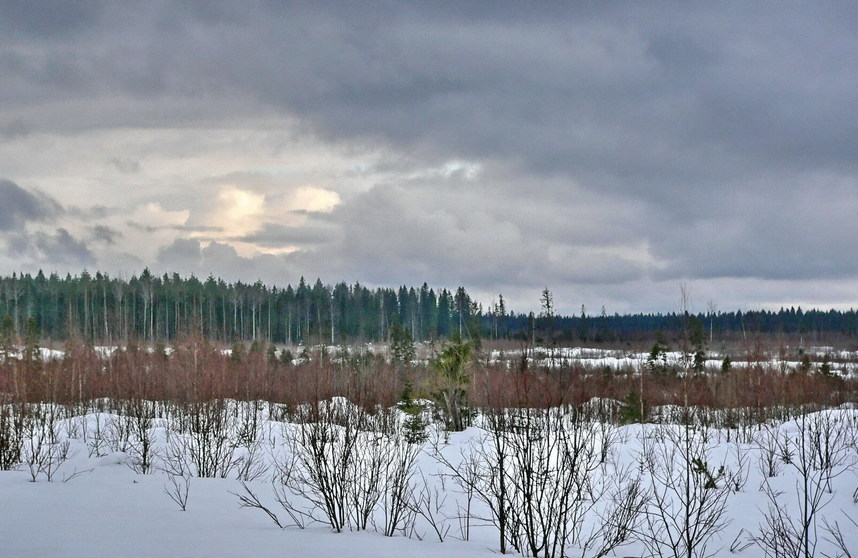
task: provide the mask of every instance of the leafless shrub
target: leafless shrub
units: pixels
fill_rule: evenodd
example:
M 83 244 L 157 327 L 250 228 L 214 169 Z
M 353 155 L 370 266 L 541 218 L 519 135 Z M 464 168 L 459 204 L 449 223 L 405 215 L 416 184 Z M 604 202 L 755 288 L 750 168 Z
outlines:
M 408 505 L 410 510 L 424 519 L 432 529 L 439 541 L 443 542 L 448 535 L 450 530 L 447 517 L 444 512 L 447 496 L 445 477 L 440 475 L 440 486 L 431 486 L 424 473 L 420 471 L 420 484 L 414 487 L 411 492 Z M 417 538 L 422 539 L 423 535 L 416 535 Z
M 263 458 L 263 447 L 261 439 L 257 438 L 243 448 L 244 451 L 234 460 L 234 469 L 236 472 L 236 478 L 243 482 L 252 481 L 261 478 L 269 471 L 270 467 Z
M 714 470 L 708 460 L 708 448 L 697 428 L 686 420 L 684 425 L 661 425 L 657 427 L 662 435 L 663 443 L 645 445 L 643 464 L 648 477 L 651 496 L 645 515 L 644 528 L 638 533 L 638 537 L 652 556 L 667 557 L 705 558 L 713 555 L 717 550 L 710 549 L 712 541 L 731 522 L 725 515 L 727 498 L 730 491 L 723 465 Z
M 236 434 L 236 440 L 239 445 L 250 446 L 256 442 L 259 429 L 259 417 L 262 406 L 262 402 L 253 399 L 252 401 L 234 402 L 234 415 Z
M 283 521 L 250 490 L 247 481 L 242 480 L 241 483 L 245 490 L 245 494 L 238 496 L 242 507 L 261 509 L 281 528 L 293 526 L 303 529 L 309 524 L 322 521 L 316 516 L 317 510 L 316 504 L 307 500 L 304 496 L 300 482 L 295 480 L 292 476 L 300 465 L 294 454 L 289 453 L 274 455 L 274 474 L 271 482 L 274 498 L 290 519 L 289 523 Z
M 483 519 L 498 527 L 501 552 L 505 553 L 508 545 L 522 554 L 533 556 L 563 556 L 570 545 L 584 546 L 588 550 L 605 547 L 613 548 L 626 538 L 634 524 L 629 524 L 623 517 L 637 516 L 638 489 L 630 489 L 630 498 L 616 497 L 617 509 L 603 512 L 613 523 L 601 531 L 594 531 L 585 539 L 581 530 L 585 518 L 608 491 L 605 482 L 594 480 L 596 471 L 602 466 L 602 445 L 610 442 L 609 435 L 600 439 L 600 430 L 594 423 L 583 420 L 573 407 L 572 408 L 495 410 L 485 414 L 484 421 L 485 434 L 463 452 L 459 461 L 454 463 L 438 446 L 433 452 L 437 460 L 446 466 L 450 474 L 460 486 L 470 491 L 488 508 L 490 516 Z M 630 505 L 630 509 L 618 509 Z
M 356 450 L 351 461 L 346 464 L 347 483 L 345 489 L 350 526 L 357 530 L 366 530 L 373 513 L 382 497 L 386 492 L 386 470 L 390 456 L 386 436 L 373 432 L 361 432 L 356 435 L 357 443 Z
M 283 427 L 284 451 L 276 457 L 273 484 L 275 499 L 291 519 L 291 523 L 302 528 L 309 522 L 322 520 L 338 532 L 346 528 L 364 530 L 376 524 L 375 513 L 381 506 L 384 518 L 381 527 L 385 535 L 392 536 L 397 532 L 405 532 L 413 514 L 409 506 L 414 463 L 420 447 L 408 443 L 401 426 L 389 415 L 382 413 L 372 416 L 364 409 L 340 398 L 299 407 L 292 417 L 294 422 Z M 264 508 L 245 488 L 245 494 L 240 499 L 244 507 Z M 269 516 L 273 513 L 267 506 L 264 510 Z M 278 517 L 277 523 L 284 526 Z
M 52 404 L 31 405 L 28 415 L 29 419 L 25 421 L 23 433 L 23 443 L 20 456 L 21 462 L 30 476 L 30 481 L 35 482 L 40 475 L 44 475 L 48 482 L 52 482 L 57 472 L 69 457 L 70 443 L 69 439 L 59 440 L 56 418 L 56 406 Z
M 783 463 L 779 446 L 778 431 L 776 427 L 767 425 L 767 427 L 759 431 L 755 437 L 755 441 L 760 453 L 760 458 L 758 462 L 758 467 L 764 479 L 778 477 L 782 472 L 782 467 Z
M 27 426 L 28 419 L 25 404 L 12 402 L 10 398 L 0 398 L 0 470 L 9 470 L 20 464 L 22 447 Z
M 95 413 L 92 415 L 94 422 L 94 431 L 89 434 L 88 424 L 84 423 L 84 440 L 87 445 L 89 457 L 100 457 L 107 454 L 107 443 L 105 435 L 105 431 L 106 427 L 102 413 Z
M 581 543 L 581 526 L 585 516 L 601 494 L 601 487 L 594 485 L 590 478 L 600 465 L 600 455 L 597 449 L 597 430 L 592 423 L 582 421 L 573 413 L 550 409 L 545 411 L 523 410 L 516 414 L 520 421 L 510 432 L 502 433 L 510 438 L 510 466 L 509 484 L 511 525 L 516 532 L 512 540 L 517 543 L 519 551 L 526 552 L 531 556 L 562 556 L 567 545 Z
M 798 512 L 795 516 L 790 513 L 785 493 L 774 489 L 768 479 L 764 479 L 763 489 L 768 501 L 763 521 L 752 540 L 771 558 L 810 558 L 815 555 L 819 537 L 818 519 L 821 511 L 831 500 L 830 487 L 831 480 L 846 470 L 847 446 L 847 430 L 840 426 L 839 415 L 829 412 L 818 412 L 806 415 L 796 421 L 796 430 L 792 433 L 782 432 L 782 436 L 777 438 L 781 455 L 790 455 L 788 464 L 797 475 L 793 501 Z
M 281 456 L 275 459 L 275 473 L 271 483 L 275 499 L 289 517 L 293 526 L 304 529 L 309 523 L 324 522 L 316 516 L 317 508 L 312 502 L 308 502 L 301 494 L 292 476 L 298 466 L 298 461 L 293 454 L 286 457 Z
M 854 549 L 850 549 L 846 541 L 846 537 L 843 533 L 841 527 L 837 521 L 830 523 L 825 519 L 823 519 L 825 530 L 829 535 L 824 539 L 836 547 L 838 554 L 834 555 L 838 558 L 852 558 L 857 555 L 853 554 Z M 846 519 L 856 528 L 858 528 L 858 522 L 847 514 Z M 833 558 L 828 555 L 823 553 L 823 556 L 827 558 Z
M 333 402 L 321 402 L 317 405 L 300 409 L 295 426 L 295 435 L 287 437 L 290 453 L 296 457 L 295 466 L 288 477 L 284 478 L 290 488 L 308 500 L 323 513 L 332 529 L 338 533 L 348 526 L 352 504 L 350 500 L 352 475 L 357 457 L 361 423 L 365 417 L 363 410 L 338 400 Z
M 69 410 L 68 414 L 70 415 L 65 424 L 66 435 L 70 438 L 75 439 L 84 439 L 86 442 L 86 429 L 87 419 L 85 411 L 80 406 Z
M 65 483 L 75 479 L 84 474 L 92 472 L 94 468 L 89 469 L 81 470 L 76 469 L 70 473 L 66 474 L 63 474 L 62 482 Z
M 170 432 L 168 429 L 168 435 L 167 444 L 163 455 L 162 466 L 163 471 L 172 476 L 189 476 L 193 473 L 191 464 L 189 460 L 188 437 L 178 432 Z
M 139 399 L 135 399 L 127 402 L 125 406 L 125 411 L 130 432 L 128 447 L 126 451 L 131 457 L 130 467 L 137 473 L 146 474 L 153 472 L 155 461 L 158 457 L 152 425 L 154 420 L 155 412 L 154 406 L 151 402 Z
M 464 503 L 457 499 L 456 502 L 456 518 L 458 522 L 459 530 L 459 537 L 463 540 L 470 540 L 471 521 L 475 518 L 472 509 L 475 496 L 475 489 L 478 480 L 483 473 L 481 469 L 483 462 L 478 459 L 467 459 L 461 463 L 460 475 L 454 478 L 464 499 Z
M 264 512 L 280 529 L 284 529 L 285 527 L 280 521 L 277 515 L 268 507 L 263 504 L 255 493 L 253 493 L 245 481 L 241 480 L 240 483 L 244 489 L 244 493 L 229 492 L 239 498 L 241 508 L 245 508 L 258 509 Z
M 189 492 L 191 481 L 191 476 L 185 475 L 168 474 L 168 483 L 164 487 L 164 491 L 172 501 L 178 505 L 181 511 L 186 511 L 189 496 Z
M 596 524 L 581 544 L 583 556 L 598 558 L 606 556 L 627 543 L 639 529 L 643 512 L 646 506 L 649 495 L 644 489 L 639 477 L 631 477 L 630 472 L 620 472 L 615 478 L 615 487 L 608 496 L 609 504 L 603 512 L 597 514 L 598 518 Z
M 407 533 L 408 526 L 413 525 L 415 513 L 410 505 L 412 488 L 412 480 L 415 474 L 414 463 L 420 451 L 420 446 L 410 443 L 404 431 L 394 436 L 391 440 L 389 455 L 385 473 L 385 487 L 382 505 L 384 513 L 384 526 L 383 531 L 386 536 L 391 537 L 397 532 Z
M 132 437 L 133 421 L 131 416 L 122 413 L 111 415 L 107 422 L 106 427 L 102 433 L 102 437 L 108 449 L 112 452 L 119 452 L 128 453 L 132 443 Z
M 185 410 L 188 429 L 186 446 L 187 458 L 198 477 L 211 478 L 226 478 L 235 465 L 234 456 L 236 445 L 231 436 L 234 424 L 231 415 L 227 411 L 226 401 L 220 400 L 215 400 L 198 403 L 191 403 L 186 406 Z
M 480 518 L 493 524 L 498 530 L 500 553 L 506 553 L 508 544 L 518 549 L 517 531 L 511 528 L 510 511 L 511 502 L 508 470 L 509 464 L 510 445 L 506 433 L 510 421 L 509 414 L 503 411 L 493 411 L 484 417 L 486 432 L 471 443 L 468 451 L 462 450 L 457 461 L 446 456 L 438 439 L 433 440 L 432 455 L 446 470 L 448 475 L 467 491 L 474 494 L 489 509 L 489 517 Z M 430 492 L 425 491 L 420 494 L 428 500 L 424 504 L 430 504 L 432 500 Z M 437 497 L 433 499 L 437 507 L 441 499 Z M 445 525 L 444 537 L 450 529 Z
M 744 488 L 748 480 L 750 469 L 750 457 L 747 448 L 743 448 L 741 442 L 735 442 L 732 446 L 733 454 L 735 458 L 735 469 L 730 470 L 727 475 L 727 481 L 731 489 L 734 493 L 741 492 Z

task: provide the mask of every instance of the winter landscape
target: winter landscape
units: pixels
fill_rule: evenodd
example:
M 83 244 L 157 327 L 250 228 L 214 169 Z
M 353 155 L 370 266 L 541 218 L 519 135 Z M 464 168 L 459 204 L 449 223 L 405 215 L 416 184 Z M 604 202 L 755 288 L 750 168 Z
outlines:
M 601 2 L 204 0 L 123 2 L 46 0 L 0 0 L 0 557 L 18 557 L 481 556 L 663 558 L 858 558 L 858 170 L 855 153 L 858 137 L 858 9 L 851 2 Z
M 219 350 L 204 341 L 187 341 L 160 352 L 132 347 L 68 347 L 66 352 L 6 345 L 3 364 L 4 405 L 0 411 L 0 477 L 5 509 L 0 526 L 6 551 L 15 556 L 307 555 L 487 556 L 502 553 L 532 556 L 851 556 L 857 543 L 855 516 L 858 505 L 858 411 L 854 403 L 814 404 L 855 398 L 855 354 L 844 354 L 839 372 L 821 372 L 819 355 L 806 370 L 800 362 L 740 361 L 729 371 L 694 363 L 695 355 L 687 351 L 641 354 L 632 367 L 601 349 L 490 350 L 484 364 L 474 359 L 472 342 L 453 341 L 435 350 L 426 363 L 415 359 L 418 347 L 409 338 L 393 347 L 300 349 L 301 359 L 284 361 L 285 350 Z M 749 406 L 693 403 L 730 389 L 751 390 L 761 379 L 767 385 Z M 625 400 L 585 395 L 632 385 Z M 651 405 L 657 392 L 672 404 Z M 541 357 L 559 352 L 553 365 Z

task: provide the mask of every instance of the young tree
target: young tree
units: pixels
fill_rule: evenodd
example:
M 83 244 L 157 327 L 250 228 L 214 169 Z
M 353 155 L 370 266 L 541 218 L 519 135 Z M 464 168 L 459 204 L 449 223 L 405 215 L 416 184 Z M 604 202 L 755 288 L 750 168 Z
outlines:
M 454 336 L 450 343 L 430 363 L 436 374 L 434 396 L 443 413 L 444 422 L 448 430 L 459 431 L 465 428 L 466 419 L 464 409 L 466 402 L 466 388 L 470 383 L 470 378 L 467 367 L 471 359 L 472 347 L 470 343 L 462 341 L 458 336 Z
M 413 339 L 410 331 L 401 325 L 398 319 L 394 319 L 394 322 L 391 328 L 391 351 L 394 363 L 401 365 L 410 365 L 412 361 L 416 359 L 416 352 Z

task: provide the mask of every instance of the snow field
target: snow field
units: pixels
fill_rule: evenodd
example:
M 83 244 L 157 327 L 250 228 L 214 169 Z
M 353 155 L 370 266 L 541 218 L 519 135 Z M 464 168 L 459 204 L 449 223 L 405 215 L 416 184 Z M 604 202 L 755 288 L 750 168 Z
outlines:
M 626 556 L 673 555 L 670 539 L 682 534 L 682 517 L 701 500 L 714 502 L 719 528 L 700 538 L 691 555 L 764 557 L 777 555 L 766 546 L 767 524 L 773 518 L 794 526 L 807 514 L 808 489 L 815 506 L 806 539 L 814 542 L 814 555 L 847 556 L 838 546 L 836 524 L 846 550 L 858 550 L 856 472 L 858 415 L 851 409 L 821 411 L 780 423 L 735 430 L 655 424 L 618 426 L 577 417 L 568 410 L 513 410 L 479 415 L 465 432 L 444 433 L 429 425 L 426 441 L 412 445 L 402 440 L 407 415 L 394 410 L 367 416 L 340 398 L 293 410 L 263 403 L 226 402 L 193 408 L 146 402 L 147 428 L 135 432 L 129 420 L 101 400 L 102 411 L 41 408 L 56 413 L 45 447 L 64 447 L 51 467 L 52 483 L 38 466 L 37 446 L 26 444 L 17 470 L 0 472 L 0 556 L 491 556 L 501 551 L 498 515 L 493 503 L 504 499 L 510 522 L 504 545 L 513 554 L 596 556 L 605 546 L 605 528 L 620 520 L 612 512 L 632 485 L 640 488 L 639 510 L 621 542 L 608 555 Z M 339 534 L 333 531 L 318 484 L 321 463 L 332 465 L 333 476 L 347 491 L 360 484 L 364 492 L 344 498 Z M 406 510 L 389 537 L 383 536 L 391 508 L 395 456 L 409 447 L 414 449 L 405 485 Z M 281 530 L 261 508 L 240 507 L 246 488 L 286 527 Z M 186 511 L 170 496 L 171 479 L 188 483 Z M 500 478 L 508 484 L 504 498 L 495 498 Z M 277 486 L 298 521 L 278 502 Z M 364 526 L 353 508 L 369 509 Z M 43 426 L 29 431 L 31 441 L 45 433 Z M 567 507 L 558 511 L 557 502 L 571 494 Z M 543 525 L 522 526 L 537 517 Z M 685 483 L 692 485 L 692 497 L 686 496 Z M 690 514 L 700 524 L 706 516 Z M 142 436 L 152 444 L 143 450 Z

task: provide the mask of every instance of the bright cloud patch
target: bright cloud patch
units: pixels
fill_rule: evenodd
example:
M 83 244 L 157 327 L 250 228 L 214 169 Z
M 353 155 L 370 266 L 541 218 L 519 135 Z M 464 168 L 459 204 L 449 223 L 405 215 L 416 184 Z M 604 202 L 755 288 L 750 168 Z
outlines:
M 265 203 L 265 196 L 233 187 L 228 187 L 221 190 L 218 196 L 219 204 L 219 209 L 216 217 L 217 223 L 213 223 L 223 228 L 225 234 L 231 236 L 237 236 L 249 234 L 259 229 L 261 225 L 261 219 L 264 215 Z
M 302 187 L 297 189 L 290 200 L 294 210 L 301 210 L 311 212 L 329 212 L 340 203 L 341 199 L 338 193 L 332 191 L 310 186 Z

